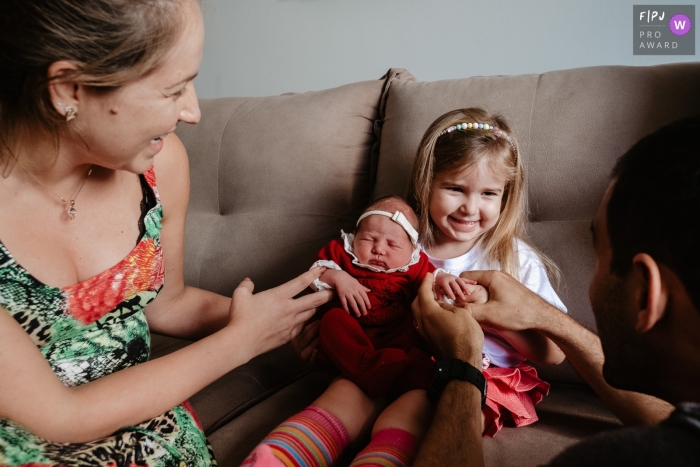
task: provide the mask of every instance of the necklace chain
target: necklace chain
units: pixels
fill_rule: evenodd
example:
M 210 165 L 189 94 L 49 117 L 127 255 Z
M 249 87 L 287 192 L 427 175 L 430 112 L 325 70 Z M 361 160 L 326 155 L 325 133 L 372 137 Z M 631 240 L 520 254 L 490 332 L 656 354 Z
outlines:
M 94 165 L 91 166 L 77 191 L 74 196 L 67 200 L 65 197 L 57 195 L 54 191 L 45 184 L 33 173 L 23 164 L 21 162 L 19 159 L 16 159 L 17 163 L 31 176 L 43 187 L 48 191 L 54 196 L 60 199 L 60 201 L 63 203 L 69 202 L 69 207 L 66 211 L 68 215 L 70 220 L 74 220 L 78 210 L 75 209 L 75 200 L 79 195 L 86 183 L 93 170 Z

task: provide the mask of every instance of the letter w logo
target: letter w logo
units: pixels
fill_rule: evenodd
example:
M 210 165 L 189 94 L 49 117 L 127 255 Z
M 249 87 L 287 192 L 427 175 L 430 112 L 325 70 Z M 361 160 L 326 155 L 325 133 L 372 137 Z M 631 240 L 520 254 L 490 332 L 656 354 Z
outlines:
M 675 28 L 678 30 L 683 30 L 685 29 L 686 21 L 674 21 Z

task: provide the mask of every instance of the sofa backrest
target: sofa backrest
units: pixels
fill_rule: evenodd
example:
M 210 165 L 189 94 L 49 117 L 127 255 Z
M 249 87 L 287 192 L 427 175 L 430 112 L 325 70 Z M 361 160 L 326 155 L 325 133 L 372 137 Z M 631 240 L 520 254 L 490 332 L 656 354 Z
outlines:
M 186 229 L 185 278 L 188 284 L 229 295 L 246 276 L 252 279 L 258 291 L 279 285 L 308 269 L 322 246 L 339 235 L 340 228 L 350 229 L 370 199 L 372 186 L 370 179 L 370 153 L 375 142 L 374 124 L 378 117 L 377 105 L 384 82 L 377 80 L 351 84 L 323 91 L 258 98 L 229 98 L 200 101 L 202 120 L 195 126 L 179 124 L 177 132 L 186 146 L 190 160 L 191 196 Z
M 532 242 L 560 266 L 564 278 L 557 290 L 573 317 L 593 330 L 595 324 L 586 293 L 595 261 L 588 226 L 602 197 L 613 162 L 641 137 L 674 120 L 700 113 L 700 63 L 646 67 L 596 67 L 551 72 L 540 75 L 479 77 L 433 82 L 419 82 L 403 69 L 393 69 L 381 80 L 356 83 L 325 91 L 258 98 L 231 98 L 200 101 L 203 120 L 196 126 L 179 125 L 178 132 L 189 152 L 192 184 L 186 231 L 186 283 L 228 295 L 244 277 L 252 278 L 258 291 L 275 286 L 308 269 L 319 249 L 343 229 L 350 229 L 369 199 L 390 194 L 404 195 L 416 149 L 425 130 L 435 118 L 452 109 L 477 106 L 504 115 L 515 131 L 526 167 L 529 184 L 530 223 L 528 228 Z M 540 369 L 545 379 L 580 383 L 581 379 L 569 366 Z

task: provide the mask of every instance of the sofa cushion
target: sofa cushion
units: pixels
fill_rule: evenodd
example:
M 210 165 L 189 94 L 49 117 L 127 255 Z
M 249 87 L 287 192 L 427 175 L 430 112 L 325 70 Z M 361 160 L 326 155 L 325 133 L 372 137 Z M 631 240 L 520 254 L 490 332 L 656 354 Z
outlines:
M 572 317 L 592 329 L 596 327 L 586 292 L 595 261 L 588 227 L 608 183 L 608 175 L 616 159 L 641 137 L 675 120 L 700 112 L 700 63 L 687 63 L 649 67 L 606 66 L 557 71 L 536 75 L 478 77 L 432 82 L 420 82 L 404 70 L 392 70 L 393 79 L 387 85 L 382 112 L 380 152 L 374 198 L 391 194 L 405 195 L 413 161 L 423 133 L 438 116 L 455 108 L 481 107 L 504 116 L 510 123 L 519 142 L 529 186 L 530 223 L 528 230 L 532 242 L 560 266 L 564 280 L 556 288 Z M 575 382 L 583 381 L 567 364 L 555 368 L 537 367 L 545 379 Z
M 179 125 L 177 132 L 189 152 L 191 177 L 191 198 L 186 229 L 186 283 L 228 295 L 243 278 L 250 277 L 259 291 L 278 285 L 307 270 L 321 246 L 340 234 L 340 228 L 350 228 L 371 197 L 370 152 L 376 141 L 373 127 L 384 80 L 377 80 L 351 84 L 330 90 L 268 97 L 232 98 L 200 101 L 202 120 L 197 126 Z

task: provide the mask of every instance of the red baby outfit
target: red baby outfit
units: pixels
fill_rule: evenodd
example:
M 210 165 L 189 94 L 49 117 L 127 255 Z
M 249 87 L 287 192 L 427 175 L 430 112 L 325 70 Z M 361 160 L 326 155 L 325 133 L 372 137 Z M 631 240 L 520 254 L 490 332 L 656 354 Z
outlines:
M 424 253 L 420 252 L 420 259 L 404 272 L 375 272 L 352 263 L 353 258 L 345 251 L 343 241 L 336 238 L 323 248 L 317 256 L 317 261 L 332 261 L 370 290 L 368 294 L 371 306 L 366 316 L 356 317 L 343 309 L 338 299 L 332 301 L 321 309 L 322 316 L 319 334 L 320 361 L 332 362 L 344 377 L 355 383 L 373 399 L 389 392 L 399 394 L 412 389 L 427 389 L 435 363 L 413 326 L 411 305 L 426 274 L 435 270 Z

